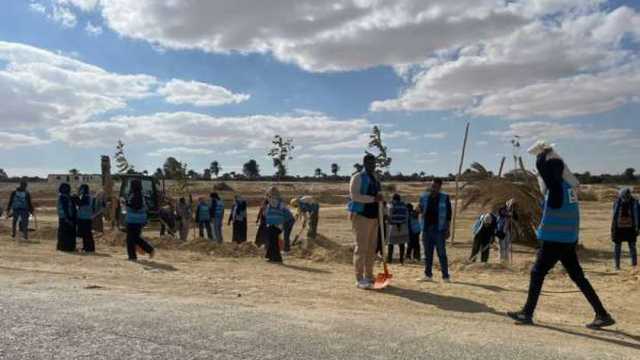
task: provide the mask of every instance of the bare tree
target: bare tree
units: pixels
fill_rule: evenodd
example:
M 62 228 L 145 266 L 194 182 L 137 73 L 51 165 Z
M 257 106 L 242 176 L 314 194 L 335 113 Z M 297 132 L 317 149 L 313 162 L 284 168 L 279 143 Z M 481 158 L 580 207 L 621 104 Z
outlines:
M 381 131 L 378 126 L 374 126 L 370 135 L 370 140 L 367 148 L 377 152 L 377 155 L 370 152 L 366 150 L 366 153 L 375 156 L 378 172 L 381 173 L 384 169 L 388 169 L 392 162 L 392 158 L 388 156 L 388 148 L 383 144 L 382 140 Z
M 295 148 L 293 144 L 293 138 L 288 138 L 284 139 L 281 135 L 275 135 L 272 141 L 272 147 L 267 154 L 273 159 L 273 165 L 276 169 L 276 175 L 279 179 L 287 175 L 287 162 L 293 159 L 292 153 Z

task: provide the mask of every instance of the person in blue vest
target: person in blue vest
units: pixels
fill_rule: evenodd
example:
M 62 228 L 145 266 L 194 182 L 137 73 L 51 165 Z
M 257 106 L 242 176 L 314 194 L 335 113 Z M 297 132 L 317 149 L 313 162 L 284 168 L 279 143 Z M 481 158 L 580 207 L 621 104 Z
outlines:
M 282 263 L 282 257 L 279 242 L 279 237 L 283 230 L 284 224 L 286 220 L 286 207 L 284 202 L 281 197 L 279 190 L 275 187 L 271 187 L 267 193 L 268 201 L 263 213 L 267 234 L 266 241 L 266 252 L 265 256 L 268 261 L 274 263 Z
M 223 243 L 223 232 L 222 228 L 224 220 L 224 202 L 221 198 L 218 193 L 215 192 L 210 194 L 211 206 L 210 204 L 211 220 L 211 224 L 213 232 L 213 237 L 215 241 L 219 243 Z
M 539 141 L 528 151 L 537 157 L 536 165 L 539 175 L 541 191 L 544 195 L 543 213 L 541 222 L 537 230 L 537 237 L 541 244 L 536 260 L 531 271 L 530 282 L 527 300 L 522 310 L 506 313 L 519 324 L 533 324 L 533 317 L 546 275 L 555 266 L 558 261 L 562 263 L 572 281 L 577 285 L 592 307 L 595 313 L 595 320 L 587 325 L 588 328 L 597 329 L 615 324 L 614 320 L 605 309 L 601 301 L 581 268 L 577 253 L 577 245 L 579 238 L 580 215 L 577 188 L 580 185 L 563 160 L 556 152 L 552 146 L 543 141 Z
M 74 198 L 78 209 L 77 216 L 77 236 L 83 238 L 83 251 L 86 253 L 95 253 L 95 244 L 92 229 L 92 220 L 94 215 L 93 210 L 93 203 L 88 184 L 84 184 L 79 187 L 78 196 Z
M 283 225 L 284 248 L 283 252 L 285 256 L 290 252 L 291 248 L 291 235 L 296 222 L 296 218 L 293 214 L 289 208 L 285 208 L 285 221 Z
M 614 264 L 616 270 L 620 270 L 620 266 L 622 249 L 622 243 L 627 241 L 631 260 L 631 264 L 634 268 L 638 266 L 637 258 L 637 249 L 636 245 L 638 234 L 640 230 L 640 206 L 637 199 L 632 196 L 632 192 L 630 188 L 624 188 L 619 193 L 619 197 L 614 201 L 611 229 L 611 238 L 614 244 Z
M 59 194 L 57 202 L 57 210 L 59 222 L 57 236 L 57 250 L 65 252 L 76 252 L 76 229 L 77 211 L 75 203 L 72 198 L 71 193 L 71 186 L 67 183 L 63 183 L 58 187 Z
M 25 181 L 21 181 L 19 187 L 11 193 L 9 201 L 7 205 L 7 216 L 12 216 L 12 237 L 15 238 L 17 227 L 22 234 L 24 240 L 28 240 L 28 232 L 29 216 L 34 213 L 34 208 L 31 201 L 31 196 L 27 189 L 27 184 Z
M 303 246 L 307 248 L 309 240 L 316 240 L 318 226 L 320 205 L 312 196 L 303 196 L 292 199 L 290 205 L 297 210 L 294 219 L 299 220 L 302 216 L 303 220 L 302 228 L 308 227 L 306 238 Z
M 422 231 L 422 227 L 420 221 L 418 212 L 416 211 L 411 203 L 407 203 L 407 207 L 409 211 L 409 222 L 410 236 L 406 254 L 406 259 L 416 261 L 421 261 L 420 236 Z
M 232 241 L 236 243 L 242 243 L 247 241 L 247 202 L 239 195 L 235 195 L 234 199 L 234 203 L 230 212 L 228 220 L 228 225 L 232 225 Z
M 444 282 L 450 282 L 450 275 L 448 269 L 448 260 L 446 250 L 446 241 L 450 236 L 450 225 L 452 216 L 451 203 L 449 195 L 441 191 L 443 180 L 436 177 L 432 182 L 430 192 L 423 193 L 420 198 L 419 211 L 422 215 L 423 227 L 423 231 L 422 240 L 425 253 L 425 274 L 421 281 L 432 281 L 433 274 L 432 272 L 434 248 L 437 253 Z
M 211 215 L 210 204 L 206 202 L 204 197 L 199 197 L 197 205 L 195 215 L 199 230 L 199 234 L 200 238 L 204 238 L 205 229 L 206 231 L 207 237 L 209 240 L 213 240 L 212 230 L 211 225 Z
M 376 158 L 368 153 L 363 159 L 363 170 L 354 174 L 350 181 L 350 200 L 348 207 L 351 216 L 352 226 L 355 236 L 354 259 L 354 267 L 357 289 L 372 289 L 374 281 L 374 266 L 379 225 L 379 206 L 384 200 L 381 191 L 381 185 L 376 175 Z
M 404 264 L 405 250 L 406 245 L 409 241 L 410 233 L 409 222 L 410 224 L 409 214 L 409 210 L 406 204 L 402 200 L 400 195 L 396 193 L 392 197 L 392 201 L 389 203 L 387 211 L 388 215 L 388 224 L 387 237 L 388 247 L 387 262 L 392 264 L 394 249 L 396 245 L 399 247 L 399 258 L 400 264 Z
M 136 248 L 139 247 L 152 258 L 155 254 L 154 248 L 146 241 L 142 237 L 142 229 L 146 226 L 148 219 L 146 201 L 142 191 L 143 189 L 141 181 L 138 179 L 131 180 L 130 191 L 127 197 L 126 204 L 127 213 L 126 215 L 127 237 L 127 247 L 128 259 L 131 261 L 137 261 L 137 257 Z
M 482 263 L 487 263 L 489 259 L 491 244 L 495 241 L 498 218 L 492 213 L 487 213 L 480 215 L 472 227 L 473 241 L 472 251 L 469 260 L 475 263 L 479 254 Z

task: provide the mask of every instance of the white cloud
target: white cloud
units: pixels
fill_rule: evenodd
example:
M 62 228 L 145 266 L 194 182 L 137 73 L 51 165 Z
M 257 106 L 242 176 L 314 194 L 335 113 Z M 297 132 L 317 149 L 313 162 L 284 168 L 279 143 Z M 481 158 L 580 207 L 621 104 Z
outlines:
M 57 23 L 66 28 L 72 28 L 76 26 L 77 20 L 76 16 L 69 8 L 61 6 L 53 5 L 51 14 L 48 15 L 50 19 Z
M 640 42 L 640 14 L 628 7 L 620 7 L 612 11 L 598 10 L 591 4 L 580 11 L 558 16 L 552 22 L 542 17 L 503 36 L 465 46 L 452 54 L 446 53 L 432 58 L 412 78 L 410 85 L 398 98 L 373 102 L 371 106 L 372 111 L 419 110 L 462 110 L 474 115 L 519 119 L 537 116 L 556 117 L 567 117 L 608 111 L 628 102 L 637 101 L 637 90 L 640 86 L 639 55 L 625 46 L 623 38 Z M 556 9 L 560 1 L 539 1 L 534 3 L 532 13 L 539 7 Z
M 445 139 L 448 135 L 448 133 L 446 132 L 438 132 L 436 133 L 428 133 L 423 135 L 424 138 L 429 139 Z
M 159 149 L 148 154 L 150 156 L 156 157 L 181 156 L 199 156 L 210 155 L 215 152 L 209 149 L 199 148 L 175 147 L 171 148 L 165 148 Z
M 152 90 L 156 83 L 155 78 L 147 75 L 123 75 L 108 72 L 102 69 L 62 55 L 23 44 L 0 41 L 0 60 L 5 62 L 4 67 L 0 61 L 0 97 L 3 102 L 0 112 L 3 126 L 15 128 L 49 127 L 58 125 L 84 122 L 96 115 L 111 111 L 125 108 L 128 101 L 144 98 L 153 95 Z
M 345 154 L 341 153 L 335 154 L 310 154 L 308 153 L 300 155 L 295 159 L 304 160 L 309 159 L 332 160 L 358 160 L 364 158 L 364 152 L 357 154 Z
M 85 30 L 89 35 L 94 36 L 98 36 L 102 34 L 103 32 L 103 28 L 100 26 L 99 26 L 92 24 L 90 21 L 86 23 Z
M 504 141 L 508 141 L 515 136 L 519 136 L 524 141 L 533 141 L 539 139 L 545 139 L 549 141 L 564 140 L 574 140 L 619 141 L 627 138 L 634 132 L 630 129 L 620 129 L 616 128 L 600 130 L 594 130 L 593 128 L 579 124 L 575 124 L 569 123 L 565 124 L 553 122 L 535 121 L 530 122 L 518 122 L 509 125 L 508 129 L 487 131 L 484 134 L 501 138 Z
M 210 52 L 228 53 L 232 51 L 270 53 L 282 61 L 295 63 L 305 69 L 314 71 L 349 70 L 381 65 L 394 65 L 420 62 L 435 51 L 455 46 L 461 46 L 509 32 L 529 21 L 524 10 L 493 0 L 424 1 L 420 0 L 375 1 L 371 0 L 338 0 L 330 2 L 311 0 L 285 0 L 274 2 L 257 2 L 252 0 L 180 2 L 172 0 L 108 0 L 102 2 L 102 15 L 113 30 L 125 36 L 148 41 L 168 48 L 183 49 L 199 49 Z
M 305 144 L 312 148 L 325 146 L 334 142 L 346 142 L 363 137 L 368 140 L 367 132 L 371 125 L 364 119 L 354 119 L 342 121 L 323 116 L 285 116 L 259 115 L 240 117 L 214 117 L 209 115 L 190 112 L 177 112 L 173 113 L 161 113 L 139 116 L 116 116 L 108 122 L 89 122 L 79 125 L 57 127 L 51 131 L 52 138 L 80 146 L 94 146 L 101 143 L 112 144 L 120 138 L 138 143 L 155 144 L 188 144 L 192 146 L 205 146 L 224 144 L 234 144 L 242 149 L 253 148 L 266 148 L 275 134 L 279 134 L 294 138 L 295 144 Z
M 42 145 L 47 143 L 47 141 L 38 138 L 34 136 L 0 131 L 0 144 L 2 149 L 13 149 L 17 147 L 30 146 Z
M 480 141 L 477 141 L 475 144 L 480 147 L 488 146 L 489 144 L 489 142 L 484 140 Z
M 46 14 L 46 8 L 43 4 L 39 3 L 30 3 L 29 6 L 30 10 L 31 10 L 38 13 L 45 14 Z
M 219 106 L 225 104 L 238 103 L 246 101 L 250 98 L 250 95 L 244 94 L 236 94 L 223 87 L 208 84 L 194 81 L 185 81 L 177 79 L 173 79 L 158 90 L 158 93 L 166 98 L 167 102 L 174 104 L 190 104 L 201 107 Z
M 57 4 L 69 7 L 75 7 L 85 12 L 89 12 L 95 10 L 99 4 L 100 0 L 54 0 Z

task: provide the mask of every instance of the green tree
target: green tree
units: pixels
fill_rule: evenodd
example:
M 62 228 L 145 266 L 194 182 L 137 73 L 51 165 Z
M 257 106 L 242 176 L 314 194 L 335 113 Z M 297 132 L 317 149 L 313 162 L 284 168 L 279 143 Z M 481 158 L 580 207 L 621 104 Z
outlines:
M 381 132 L 380 128 L 378 126 L 374 126 L 370 135 L 370 140 L 368 146 L 369 149 L 377 153 L 376 155 L 369 151 L 366 151 L 366 153 L 375 156 L 377 166 L 377 170 L 380 174 L 384 169 L 388 169 L 392 162 L 392 158 L 388 156 L 388 148 L 383 144 Z
M 287 162 L 293 159 L 292 153 L 295 148 L 293 144 L 293 139 L 289 138 L 285 139 L 279 135 L 275 135 L 272 141 L 272 148 L 268 151 L 268 155 L 272 158 L 274 168 L 276 168 L 276 176 L 281 178 L 287 175 Z
M 173 157 L 168 157 L 165 161 L 163 165 L 163 171 L 166 178 L 174 180 L 178 179 L 183 168 L 183 164 Z
M 73 176 L 77 176 L 79 173 L 79 171 L 75 168 L 69 170 L 69 174 Z
M 260 176 L 260 171 L 258 163 L 253 159 L 252 159 L 243 165 L 243 174 L 248 178 L 252 179 L 256 178 Z
M 218 174 L 222 171 L 222 167 L 219 165 L 218 161 L 212 161 L 209 168 L 211 173 L 212 174 L 216 177 L 218 177 Z
M 211 180 L 212 178 L 211 171 L 208 167 L 207 169 L 204 169 L 203 172 L 202 178 L 205 180 Z
M 624 174 L 623 174 L 626 180 L 631 181 L 635 181 L 636 179 L 635 172 L 637 171 L 633 168 L 627 168 L 624 172 Z
M 115 158 L 116 162 L 116 166 L 119 174 L 128 174 L 135 173 L 134 166 L 130 165 L 125 155 L 125 144 L 119 139 L 116 146 Z
M 162 179 L 164 176 L 163 170 L 161 168 L 157 168 L 153 175 L 154 178 L 158 179 Z
M 9 177 L 8 176 L 4 169 L 0 168 L 0 180 L 8 180 Z
M 319 178 L 322 177 L 326 176 L 322 171 L 322 169 L 320 168 L 316 168 L 314 172 L 314 176 Z
M 331 172 L 333 175 L 333 176 L 337 177 L 340 170 L 340 166 L 336 163 L 332 163 L 331 166 Z

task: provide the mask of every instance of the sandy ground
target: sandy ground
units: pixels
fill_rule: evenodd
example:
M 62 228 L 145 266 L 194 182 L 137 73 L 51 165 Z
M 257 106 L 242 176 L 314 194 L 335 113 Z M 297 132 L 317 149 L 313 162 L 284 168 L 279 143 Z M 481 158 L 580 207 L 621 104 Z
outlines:
M 594 317 L 588 304 L 570 281 L 559 265 L 547 279 L 536 317 L 539 326 L 532 330 L 514 326 L 504 316 L 505 311 L 518 309 L 525 300 L 529 269 L 534 257 L 534 249 L 516 245 L 514 264 L 509 267 L 498 265 L 494 251 L 489 265 L 467 264 L 462 260 L 469 256 L 471 241 L 468 228 L 476 214 L 472 211 L 463 214 L 458 224 L 458 241 L 448 247 L 453 283 L 443 284 L 437 275 L 435 283 L 417 283 L 423 269 L 420 264 L 392 265 L 394 285 L 380 294 L 355 290 L 352 269 L 349 265 L 349 247 L 353 239 L 344 206 L 337 204 L 323 204 L 319 230 L 323 240 L 311 255 L 294 252 L 282 266 L 266 264 L 258 252 L 249 245 L 238 250 L 228 243 L 222 247 L 210 246 L 191 237 L 188 244 L 178 244 L 170 238 L 160 239 L 154 229 L 144 233 L 150 241 L 159 246 L 156 258 L 133 263 L 126 261 L 124 247 L 120 246 L 121 235 L 108 234 L 97 242 L 98 254 L 93 256 L 61 254 L 55 251 L 55 218 L 52 209 L 41 208 L 37 231 L 31 233 L 31 242 L 17 243 L 8 237 L 8 220 L 0 221 L 0 278 L 7 286 L 35 292 L 56 288 L 99 291 L 115 298 L 120 294 L 148 295 L 150 299 L 167 298 L 196 302 L 233 303 L 275 312 L 294 313 L 309 326 L 331 314 L 357 314 L 359 321 L 369 316 L 380 320 L 380 316 L 421 318 L 469 325 L 469 334 L 448 334 L 461 343 L 483 341 L 499 344 L 501 334 L 477 334 L 486 325 L 506 334 L 513 341 L 546 343 L 562 352 L 571 353 L 574 344 L 583 344 L 582 350 L 573 353 L 578 358 L 639 358 L 631 354 L 640 354 L 640 274 L 630 269 L 626 257 L 623 272 L 614 272 L 609 238 L 610 204 L 602 202 L 583 202 L 582 240 L 585 248 L 580 255 L 587 274 L 608 309 L 619 323 L 608 332 L 589 331 L 582 326 Z M 225 227 L 226 240 L 230 240 L 230 229 Z M 254 237 L 255 228 L 250 226 L 249 237 Z M 254 218 L 256 209 L 252 207 L 249 218 Z

